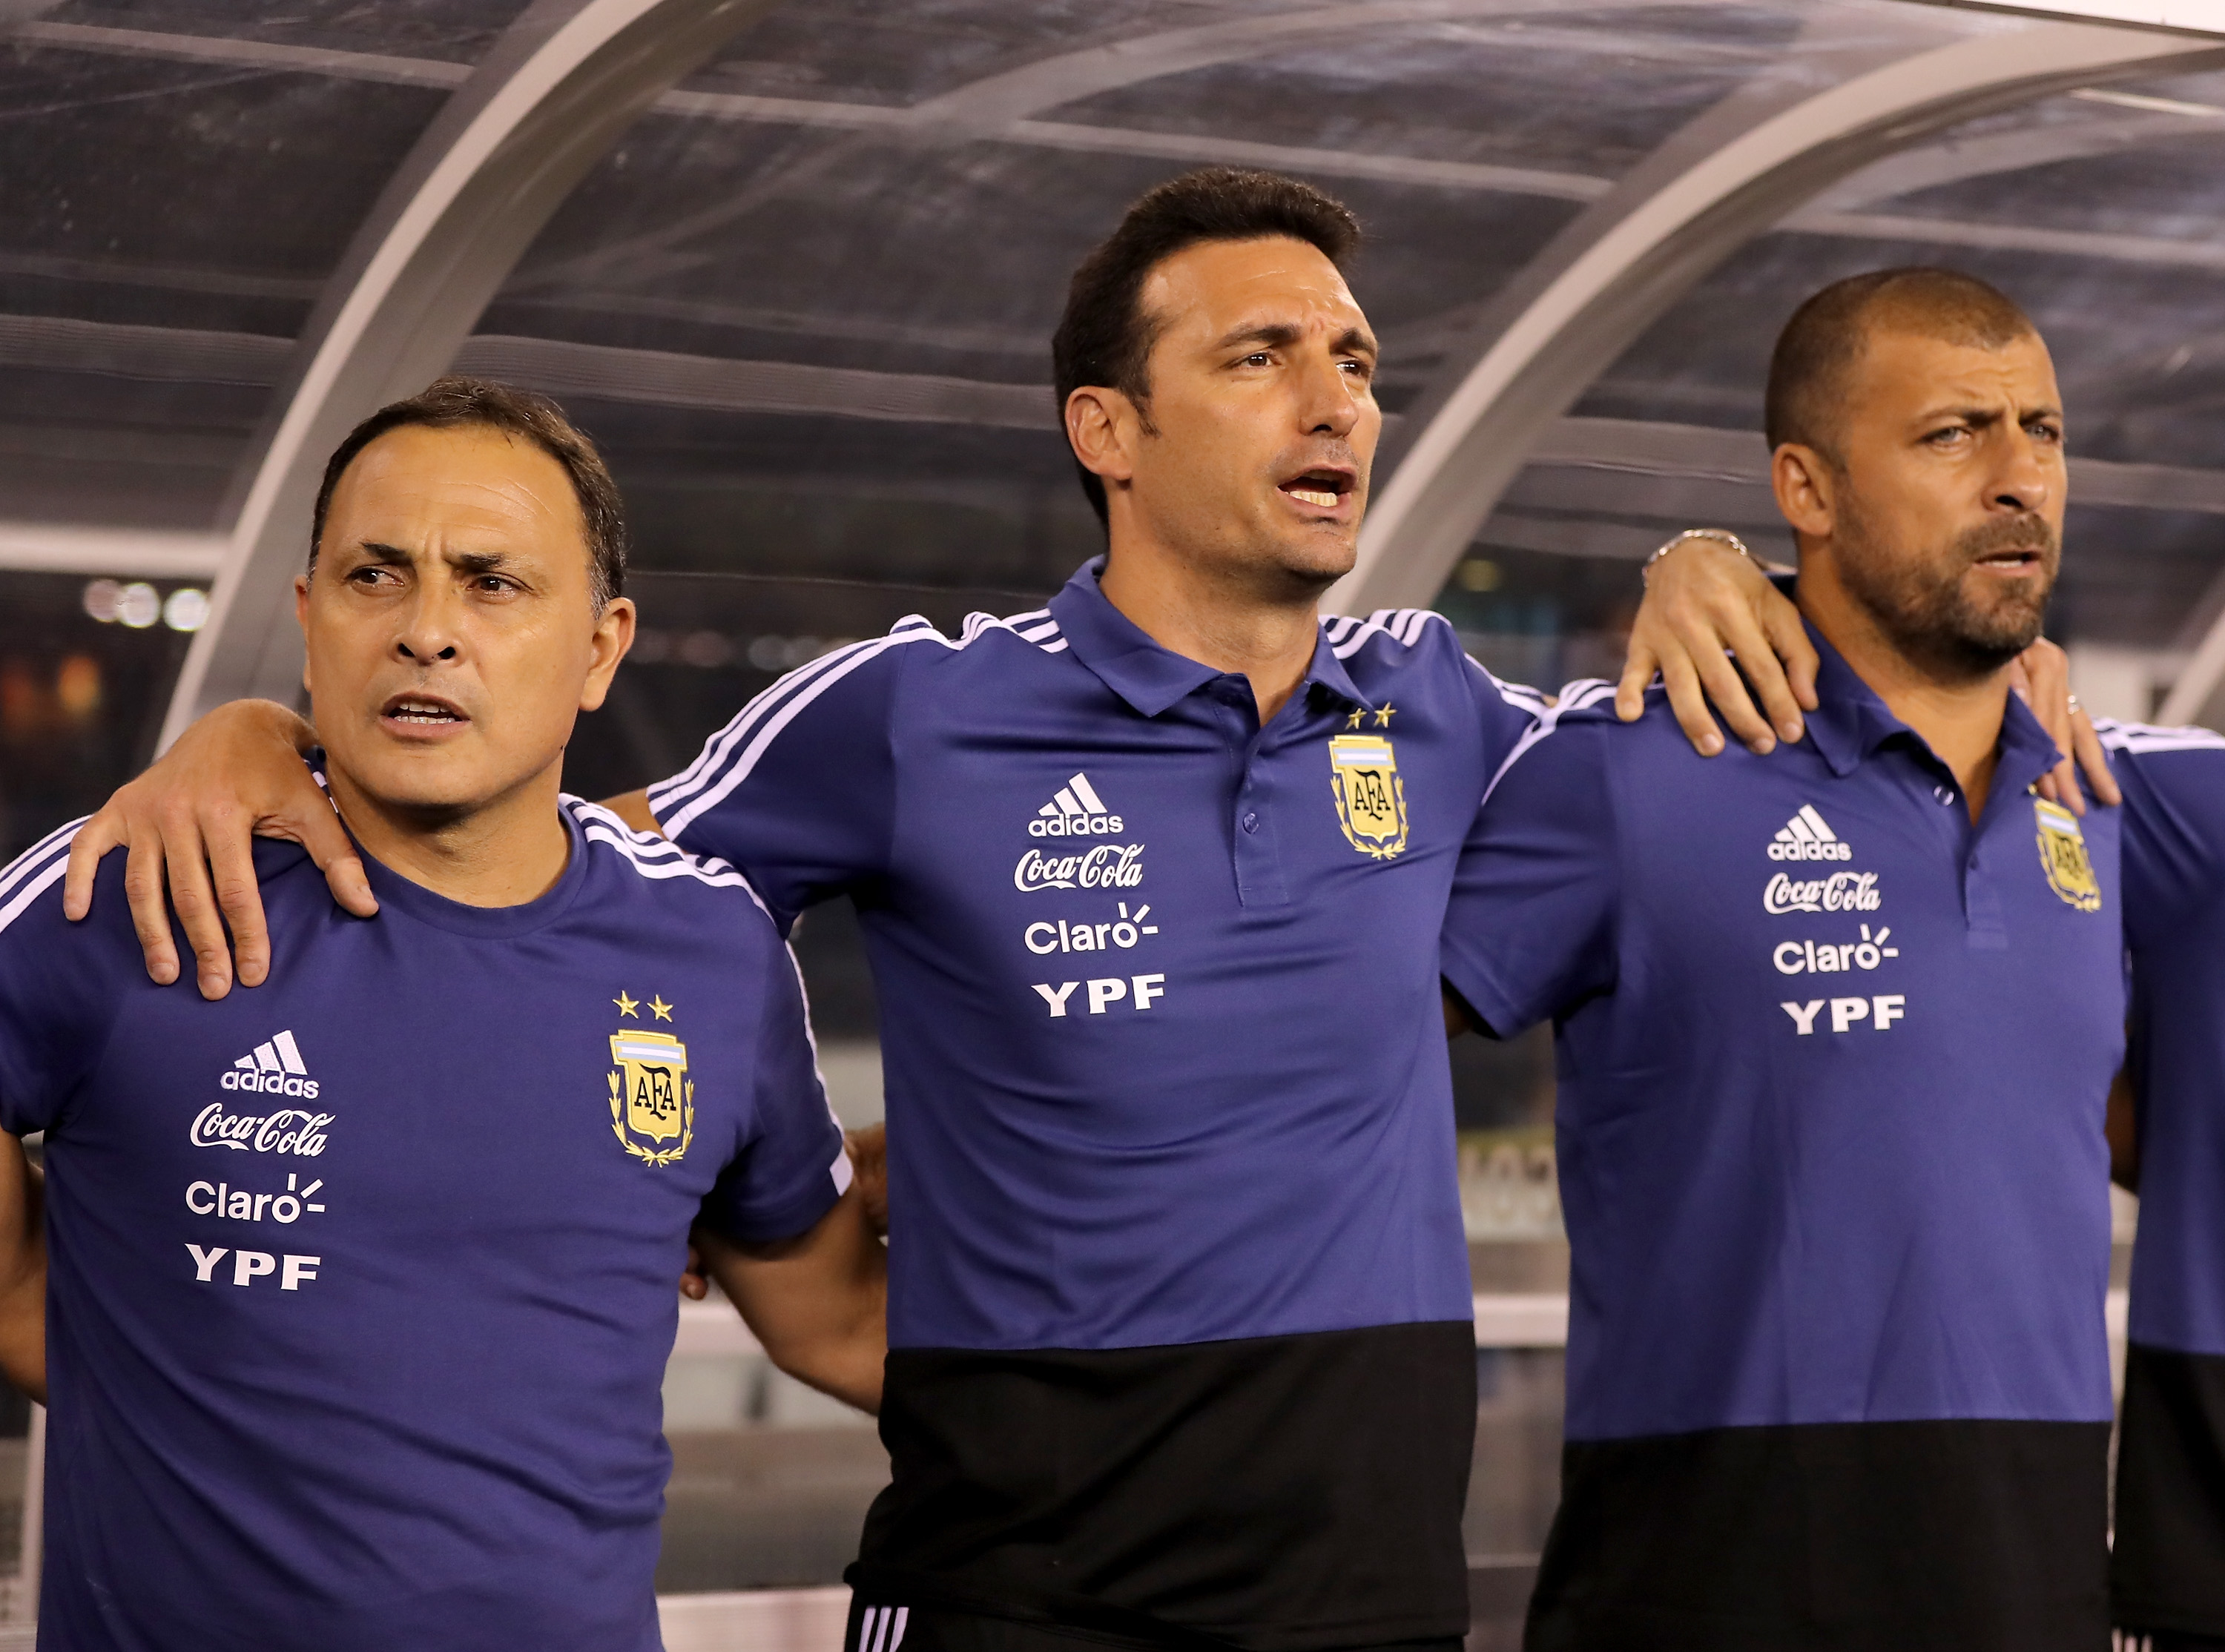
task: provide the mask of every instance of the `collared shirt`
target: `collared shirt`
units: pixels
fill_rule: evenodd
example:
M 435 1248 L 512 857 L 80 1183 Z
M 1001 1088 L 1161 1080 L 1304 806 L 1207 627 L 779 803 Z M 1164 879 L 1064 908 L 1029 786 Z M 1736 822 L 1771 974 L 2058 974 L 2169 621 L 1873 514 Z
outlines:
M 2132 1281 L 2130 1335 L 2145 1345 L 2195 1354 L 2225 1357 L 2225 1108 L 2219 1099 L 2225 1076 L 2225 738 L 2207 730 L 2108 722 L 2098 725 L 2125 794 L 2126 930 L 2134 968 L 2137 1069 L 2140 1079 L 2140 1224 Z
M 376 1652 L 434 1645 L 646 1651 L 659 1645 L 653 1583 L 667 1476 L 660 1386 L 677 1325 L 674 1283 L 699 1214 L 747 1240 L 805 1232 L 834 1206 L 850 1169 L 816 1076 L 795 965 L 744 882 L 574 798 L 563 805 L 571 857 L 554 888 L 526 905 L 487 909 L 450 902 L 365 859 L 381 911 L 370 921 L 339 913 L 298 846 L 256 845 L 276 964 L 269 984 L 215 1002 L 146 979 L 124 897 L 121 855 L 102 863 L 90 920 L 74 927 L 60 910 L 71 828 L 54 834 L 0 875 L 0 1126 L 46 1132 L 50 1455 L 41 1631 L 58 1644 L 170 1651 Z
M 2214 1469 L 2225 1438 L 2225 737 L 2203 728 L 2162 728 L 2101 720 L 2097 726 L 2123 790 L 2126 933 L 2134 976 L 2131 1071 L 2137 1081 L 2139 1216 L 2133 1259 L 2111 1563 L 2115 1621 L 2137 1629 L 2164 1628 L 2208 1636 L 2225 1636 L 2225 1581 L 2215 1559 L 2225 1539 L 2225 1490 Z
M 1574 1265 L 1567 1430 L 1580 1440 L 1739 1426 L 1960 1417 L 2108 1420 L 2111 1404 L 2102 1314 L 2110 1236 L 2101 1103 L 2120 1054 L 2124 1006 L 2115 812 L 2074 817 L 2027 793 L 2057 754 L 2031 714 L 2012 696 L 1984 817 L 1974 825 L 1952 774 L 1819 637 L 1821 705 L 1797 749 L 1696 758 L 1657 693 L 1638 726 L 1617 726 L 1601 691 L 1579 699 L 1508 771 L 1483 813 L 1456 888 L 1443 953 L 1448 979 L 1502 1034 L 1553 1016 L 1558 1024 L 1560 1170 Z
M 1563 1494 L 1531 1604 L 1531 1637 L 1542 1647 L 1975 1644 L 2068 1652 L 2105 1643 L 2109 1374 L 2103 1310 L 2110 1249 L 2102 1100 L 2120 1055 L 2124 1006 L 2115 812 L 2073 816 L 2029 792 L 2057 753 L 2021 703 L 2009 699 L 1985 811 L 1975 824 L 1952 773 L 1818 637 L 1820 706 L 1797 747 L 1697 758 L 1658 693 L 1634 727 L 1613 722 L 1607 685 L 1572 699 L 1493 790 L 1461 865 L 1445 937 L 1445 974 L 1492 1028 L 1510 1033 L 1548 1015 L 1557 1022 L 1559 1170 L 1573 1265 Z
M 970 623 L 955 640 L 915 619 L 789 675 L 742 712 L 685 774 L 650 790 L 650 805 L 677 842 L 740 865 L 783 921 L 838 890 L 855 894 L 877 977 L 891 1137 L 892 1346 L 1085 1349 L 1160 1345 L 1469 1316 L 1470 1296 L 1454 1170 L 1448 1067 L 1437 1006 L 1435 943 L 1455 858 L 1488 776 L 1534 720 L 1535 698 L 1506 691 L 1466 658 L 1442 617 L 1412 611 L 1329 623 L 1291 702 L 1262 731 L 1248 681 L 1161 648 L 1103 598 L 1093 564 L 1039 613 Z
M 1303 683 L 1263 730 L 1248 681 L 1161 648 L 1105 598 L 1093 563 L 1037 613 L 972 620 L 953 638 L 917 619 L 789 674 L 750 706 L 650 802 L 680 843 L 740 865 L 783 921 L 838 891 L 855 897 L 877 979 L 891 1146 L 891 1348 L 883 1421 L 896 1482 L 870 1519 L 854 1584 L 877 1606 L 943 1605 L 1022 1617 L 1152 1635 L 1171 1624 L 1271 1652 L 1461 1634 L 1467 1619 L 1459 1522 L 1474 1417 L 1471 1308 L 1436 948 L 1455 861 L 1488 780 L 1543 708 L 1469 662 L 1442 617 L 1408 611 L 1325 622 Z

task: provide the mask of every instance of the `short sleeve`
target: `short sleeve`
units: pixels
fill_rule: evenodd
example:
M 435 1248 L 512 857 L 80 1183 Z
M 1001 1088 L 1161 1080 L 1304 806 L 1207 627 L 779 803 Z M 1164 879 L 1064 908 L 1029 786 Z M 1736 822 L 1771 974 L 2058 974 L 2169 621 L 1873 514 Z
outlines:
M 901 627 L 895 633 L 836 651 L 780 679 L 713 736 L 688 769 L 648 789 L 650 807 L 667 834 L 691 853 L 726 860 L 741 870 L 768 904 L 784 934 L 804 908 L 881 875 L 888 864 L 894 814 L 891 716 L 902 660 L 919 633 Z
M 792 954 L 776 940 L 764 975 L 764 1000 L 751 1086 L 752 1101 L 739 1149 L 704 1203 L 703 1217 L 737 1240 L 762 1241 L 790 1237 L 810 1230 L 831 1209 L 851 1182 L 851 1167 L 818 1073 L 802 984 Z
M 2190 914 L 2210 911 L 2225 894 L 2225 739 L 2203 729 L 2151 729 L 2139 725 L 2103 724 L 2101 730 L 2125 798 L 2121 844 L 2127 942 L 2136 953 L 2173 938 Z
M 116 972 L 137 962 L 122 883 L 124 856 L 118 851 L 105 858 L 96 887 L 92 914 L 82 926 L 70 924 L 62 914 L 62 888 L 71 840 L 81 822 L 75 822 L 45 839 L 0 873 L 0 1129 L 19 1136 L 53 1128 L 74 1090 L 99 1059 L 117 999 Z
M 1614 813 L 1606 765 L 1610 730 L 1594 722 L 1556 724 L 1549 717 L 1514 755 L 1487 795 L 1458 864 L 1441 946 L 1441 970 L 1446 980 L 1497 1035 L 1509 1037 L 1544 1017 L 1564 1013 L 1584 997 L 1612 988 L 1615 976 L 1613 921 L 1620 882 Z

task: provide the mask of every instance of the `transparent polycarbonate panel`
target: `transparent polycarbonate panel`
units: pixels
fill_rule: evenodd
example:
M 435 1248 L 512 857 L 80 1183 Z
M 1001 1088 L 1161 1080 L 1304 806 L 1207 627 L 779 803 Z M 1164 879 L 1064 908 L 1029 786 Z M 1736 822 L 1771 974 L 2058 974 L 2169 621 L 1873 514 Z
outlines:
M 511 5 L 295 8 L 290 23 L 262 22 L 244 7 L 57 7 L 0 31 L 0 505 L 10 519 L 189 528 L 213 526 L 305 319 L 387 180 Z

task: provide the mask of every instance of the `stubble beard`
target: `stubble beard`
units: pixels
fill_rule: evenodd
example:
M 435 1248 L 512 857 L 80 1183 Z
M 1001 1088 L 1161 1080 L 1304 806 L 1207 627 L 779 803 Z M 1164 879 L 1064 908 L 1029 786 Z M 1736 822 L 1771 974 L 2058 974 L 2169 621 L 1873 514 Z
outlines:
M 1962 683 L 1985 678 L 2008 664 L 2038 639 L 2059 565 L 2059 546 L 2051 523 L 2033 512 L 2002 519 L 1961 535 L 1943 549 L 1913 557 L 1883 544 L 1870 522 L 1858 509 L 1843 509 L 1833 547 L 1841 582 L 1902 655 L 1941 682 Z M 2035 547 L 2041 554 L 2045 577 L 2028 590 L 2003 589 L 1991 603 L 1975 600 L 1967 587 L 1966 576 L 1981 558 L 2012 547 Z

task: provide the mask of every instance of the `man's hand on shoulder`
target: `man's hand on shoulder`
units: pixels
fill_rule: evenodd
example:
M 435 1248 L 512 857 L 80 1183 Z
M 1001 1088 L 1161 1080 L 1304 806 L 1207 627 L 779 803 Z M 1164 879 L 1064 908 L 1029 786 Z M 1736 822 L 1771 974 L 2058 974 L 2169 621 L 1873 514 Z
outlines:
M 357 915 L 369 917 L 378 909 L 353 845 L 301 758 L 314 742 L 314 730 L 296 714 L 274 702 L 246 699 L 220 707 L 197 721 L 149 771 L 118 790 L 79 831 L 71 846 L 64 909 L 73 921 L 90 913 L 98 861 L 112 848 L 127 847 L 126 894 L 149 973 L 158 984 L 175 982 L 181 970 L 169 920 L 174 909 L 194 956 L 198 987 L 206 999 L 222 999 L 236 978 L 245 986 L 259 985 L 267 976 L 271 950 L 252 857 L 252 839 L 258 835 L 300 842 L 325 875 L 336 902 Z
M 2086 806 L 2077 775 L 2082 771 L 2095 796 L 2106 805 L 2120 806 L 2123 798 L 2090 717 L 2070 691 L 2068 655 L 2060 647 L 2043 637 L 2025 650 L 2011 668 L 2010 685 L 2066 756 L 2037 783 L 2040 795 L 2082 815 Z
M 1758 754 L 1772 750 L 1778 739 L 1797 743 L 1804 731 L 1801 711 L 1816 708 L 1815 680 L 1820 661 L 1793 604 L 1777 591 L 1761 566 L 1727 540 L 1693 533 L 1674 538 L 1646 566 L 1645 594 L 1632 630 L 1615 702 L 1618 715 L 1627 723 L 1642 715 L 1645 690 L 1658 671 L 1664 681 L 1677 719 L 1697 752 L 1710 756 L 1723 750 L 1723 737 L 1708 709 L 1710 700 L 1740 740 Z

